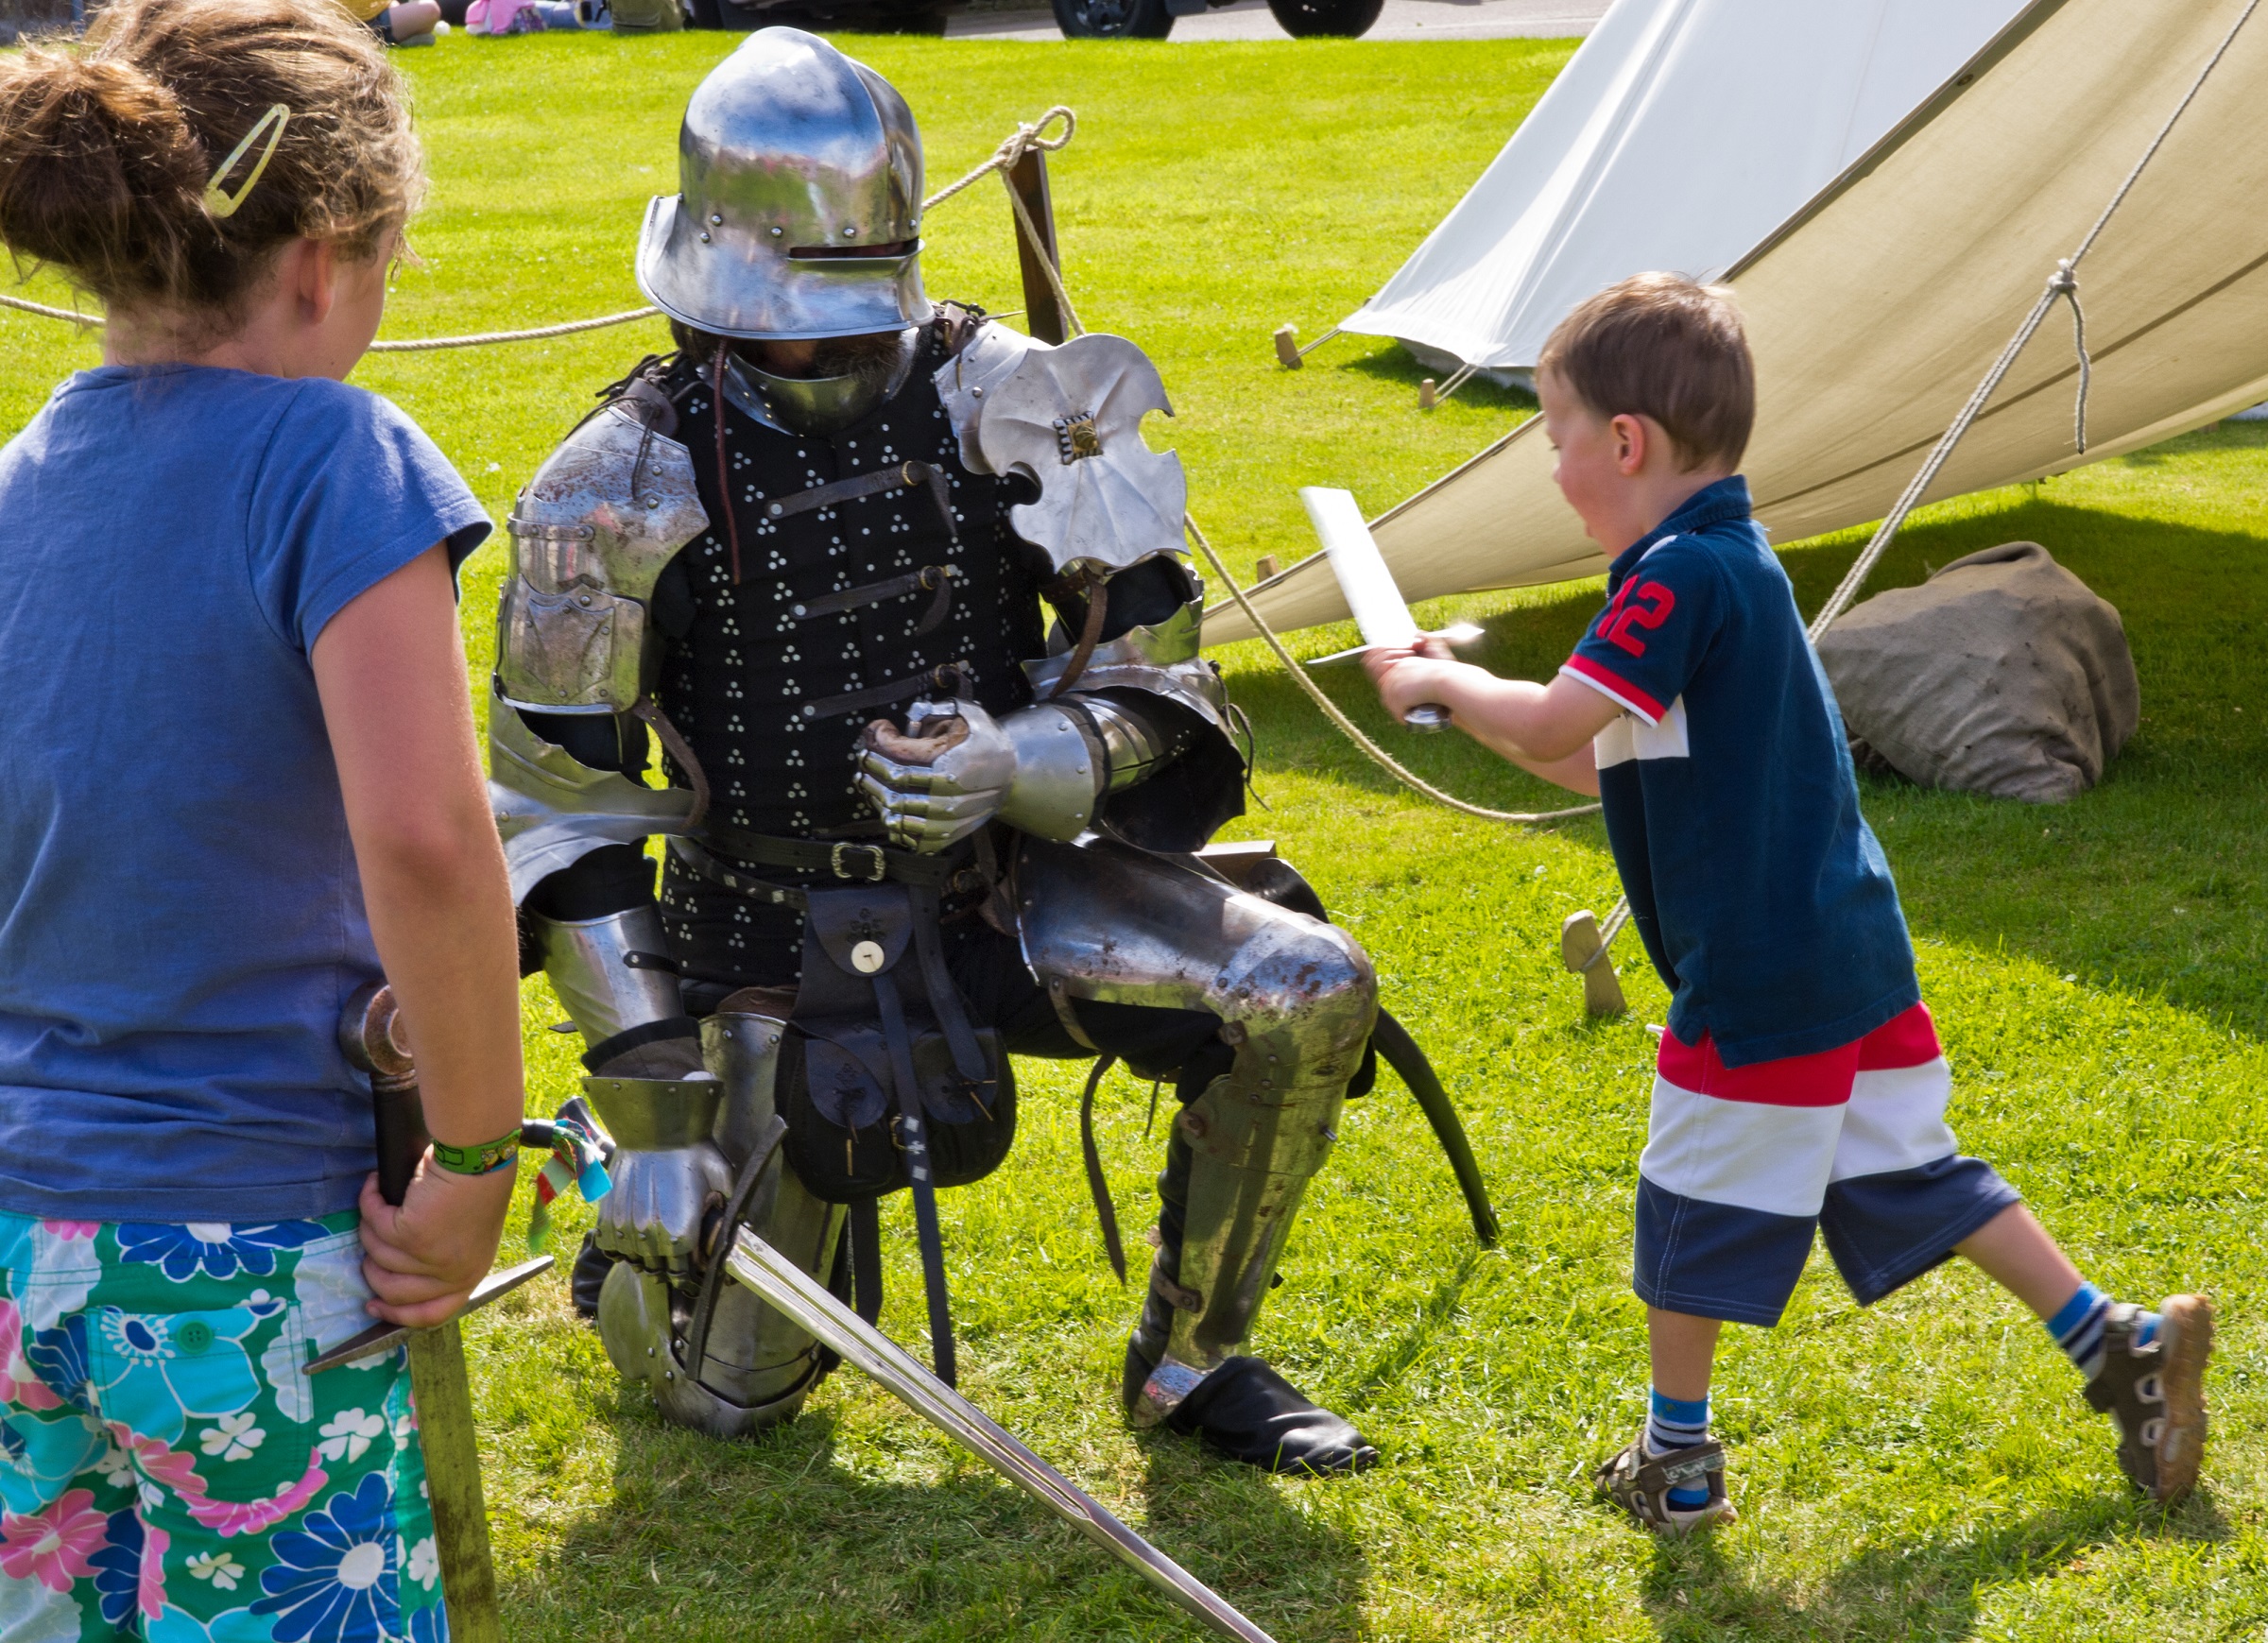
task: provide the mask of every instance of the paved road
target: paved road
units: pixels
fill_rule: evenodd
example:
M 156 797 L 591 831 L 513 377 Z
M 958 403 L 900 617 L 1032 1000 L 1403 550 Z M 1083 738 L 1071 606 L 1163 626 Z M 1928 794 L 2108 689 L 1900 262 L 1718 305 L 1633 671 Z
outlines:
M 1608 0 L 1386 0 L 1381 19 L 1364 38 L 1373 40 L 1482 39 L 1518 37 L 1567 38 L 1587 35 L 1606 9 Z M 1287 38 L 1262 0 L 1239 0 L 1233 6 L 1177 19 L 1171 39 L 1177 43 L 1230 40 L 1280 40 Z M 1044 41 L 1061 39 L 1051 11 L 1038 9 L 954 15 L 946 29 L 948 38 Z

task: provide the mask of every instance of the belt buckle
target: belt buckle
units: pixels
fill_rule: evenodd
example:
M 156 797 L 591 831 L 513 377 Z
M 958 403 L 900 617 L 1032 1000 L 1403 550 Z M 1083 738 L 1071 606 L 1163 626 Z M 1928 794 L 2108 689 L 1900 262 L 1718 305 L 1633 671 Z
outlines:
M 880 846 L 861 846 L 846 842 L 833 844 L 831 853 L 831 868 L 837 879 L 849 881 L 859 876 L 846 867 L 846 852 L 852 850 L 868 851 L 872 858 L 871 868 L 865 874 L 867 882 L 882 882 L 886 876 L 888 856 Z

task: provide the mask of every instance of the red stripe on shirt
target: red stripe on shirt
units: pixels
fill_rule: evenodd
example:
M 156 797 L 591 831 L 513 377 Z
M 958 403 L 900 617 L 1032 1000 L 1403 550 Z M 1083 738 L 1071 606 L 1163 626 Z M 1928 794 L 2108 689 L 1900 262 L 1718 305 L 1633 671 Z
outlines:
M 1859 1043 L 1859 1071 L 1899 1070 L 1927 1064 L 1942 1057 L 1942 1051 L 1926 1005 L 1918 1003 L 1864 1036 Z
M 1736 1068 L 1725 1067 L 1707 1031 L 1697 1045 L 1688 1045 L 1665 1030 L 1658 1056 L 1658 1071 L 1663 1080 L 1683 1089 L 1720 1100 L 1790 1107 L 1814 1107 L 1843 1104 L 1848 1101 L 1860 1062 L 1860 1046 L 1857 1042 L 1809 1055 L 1777 1059 Z
M 1646 718 L 1649 724 L 1658 724 L 1668 710 L 1649 694 L 1587 657 L 1572 654 L 1563 665 L 1563 671 L 1572 672 L 1625 707 Z

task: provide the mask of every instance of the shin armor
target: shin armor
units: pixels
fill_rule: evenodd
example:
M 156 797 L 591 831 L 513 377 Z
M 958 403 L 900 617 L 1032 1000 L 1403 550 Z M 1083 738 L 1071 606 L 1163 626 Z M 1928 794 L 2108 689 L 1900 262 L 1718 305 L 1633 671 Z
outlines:
M 746 1225 L 823 1282 L 833 1268 L 845 1211 L 814 1197 L 784 1162 L 774 1092 L 783 1021 L 754 1013 L 718 1012 L 700 1024 L 703 1075 L 678 1081 L 596 1077 L 585 1081 L 591 1100 L 625 1155 L 650 1159 L 665 1181 L 708 1184 L 684 1271 L 674 1275 L 651 1259 L 624 1258 L 607 1275 L 597 1322 L 610 1360 L 626 1378 L 646 1380 L 665 1419 L 722 1437 L 741 1436 L 794 1416 L 821 1372 L 819 1348 L 809 1335 L 723 1275 L 723 1261 L 736 1227 Z
M 1228 1065 L 1180 1113 L 1170 1143 L 1151 1292 L 1132 1346 L 1143 1378 L 1127 1394 L 1138 1425 L 1161 1421 L 1205 1375 L 1242 1349 L 1271 1282 L 1306 1186 L 1331 1151 L 1347 1086 L 1358 1067 L 1377 1008 L 1374 972 L 1359 946 L 1335 927 L 1242 892 L 1202 868 L 1098 840 L 1081 846 L 1029 843 L 1020 856 L 1015 890 L 1026 960 L 1058 997 L 1211 1011 L 1221 1018 Z

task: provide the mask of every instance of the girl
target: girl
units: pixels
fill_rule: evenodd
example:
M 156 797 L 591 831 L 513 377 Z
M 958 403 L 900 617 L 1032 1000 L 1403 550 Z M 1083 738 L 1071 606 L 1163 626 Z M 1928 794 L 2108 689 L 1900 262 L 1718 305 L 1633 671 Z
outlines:
M 114 0 L 77 52 L 30 50 L 0 66 L 0 238 L 21 262 L 55 265 L 106 306 L 104 365 L 68 379 L 0 456 L 0 1637 L 16 1642 L 137 1633 L 156 1643 L 442 1637 L 445 1626 L 404 1354 L 305 1376 L 306 1359 L 378 1317 L 419 1326 L 450 1316 L 494 1256 L 522 1097 L 512 910 L 475 751 L 454 606 L 454 568 L 490 529 L 475 501 L 423 434 L 388 402 L 342 383 L 373 336 L 421 164 L 402 94 L 375 38 L 339 8 L 281 0 Z M 344 1001 L 384 974 L 413 1037 L 434 1145 L 398 1211 L 375 1195 L 369 1094 L 336 1045 Z

